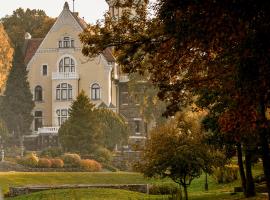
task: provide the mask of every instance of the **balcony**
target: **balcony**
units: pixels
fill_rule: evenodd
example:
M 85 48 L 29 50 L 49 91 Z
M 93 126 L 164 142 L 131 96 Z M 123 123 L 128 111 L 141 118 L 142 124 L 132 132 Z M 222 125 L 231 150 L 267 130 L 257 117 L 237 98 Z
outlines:
M 79 74 L 76 72 L 53 72 L 52 75 L 52 80 L 78 80 L 79 78 Z
M 43 128 L 38 128 L 38 135 L 48 135 L 46 134 L 51 135 L 57 135 L 58 133 L 58 131 L 60 127 L 41 127 Z
M 128 82 L 129 80 L 129 79 L 128 75 L 120 75 L 119 78 L 119 82 Z

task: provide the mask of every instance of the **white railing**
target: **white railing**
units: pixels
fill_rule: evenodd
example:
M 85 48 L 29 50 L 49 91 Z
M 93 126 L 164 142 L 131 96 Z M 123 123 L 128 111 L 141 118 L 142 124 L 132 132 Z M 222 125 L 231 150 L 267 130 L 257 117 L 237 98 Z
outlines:
M 38 134 L 43 133 L 56 133 L 57 134 L 60 127 L 41 127 L 43 128 L 38 128 Z
M 52 72 L 52 80 L 68 80 L 75 79 L 75 80 L 79 79 L 79 74 L 75 72 Z
M 129 79 L 128 75 L 120 75 L 119 77 L 119 81 L 122 82 L 128 82 L 129 80 Z

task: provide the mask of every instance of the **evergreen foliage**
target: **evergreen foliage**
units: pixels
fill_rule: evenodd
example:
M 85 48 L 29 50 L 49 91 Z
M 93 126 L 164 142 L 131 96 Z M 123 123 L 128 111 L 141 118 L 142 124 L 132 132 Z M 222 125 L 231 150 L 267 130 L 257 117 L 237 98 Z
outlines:
M 8 78 L 5 92 L 1 102 L 0 109 L 0 116 L 4 121 L 7 126 L 9 133 L 14 133 L 16 137 L 21 137 L 30 133 L 30 128 L 33 118 L 31 113 L 34 107 L 34 103 L 32 99 L 32 96 L 27 78 L 27 73 L 20 48 L 15 48 L 15 55 L 13 60 L 13 64 Z
M 65 150 L 71 152 L 76 152 L 84 154 L 91 152 L 95 150 L 96 146 L 100 144 L 100 140 L 99 139 L 101 135 L 97 116 L 95 111 L 96 111 L 95 105 L 91 103 L 90 100 L 83 90 L 78 96 L 76 100 L 72 103 L 71 108 L 69 112 L 69 119 L 60 127 L 59 132 L 59 138 L 62 145 Z
M 101 126 L 102 136 L 102 142 L 105 147 L 111 150 L 117 145 L 121 146 L 127 143 L 128 135 L 128 128 L 123 118 L 121 117 L 116 113 L 108 109 L 101 109 L 103 108 L 99 109 L 97 113 L 98 115 L 98 119 Z

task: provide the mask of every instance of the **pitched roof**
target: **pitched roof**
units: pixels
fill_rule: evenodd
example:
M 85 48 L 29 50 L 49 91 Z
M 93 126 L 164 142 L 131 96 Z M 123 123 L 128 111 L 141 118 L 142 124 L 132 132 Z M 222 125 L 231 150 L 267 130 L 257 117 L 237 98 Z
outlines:
M 116 61 L 115 58 L 112 53 L 112 48 L 106 48 L 102 53 L 105 58 L 108 62 L 115 62 Z
M 24 53 L 25 56 L 24 61 L 26 65 L 27 65 L 36 52 L 38 48 L 42 42 L 44 38 L 35 38 L 31 39 L 25 40 Z
M 70 11 L 71 13 L 74 17 L 78 23 L 80 25 L 82 29 L 86 29 L 88 24 L 85 22 L 85 20 L 79 17 L 77 12 L 75 12 L 75 13 Z

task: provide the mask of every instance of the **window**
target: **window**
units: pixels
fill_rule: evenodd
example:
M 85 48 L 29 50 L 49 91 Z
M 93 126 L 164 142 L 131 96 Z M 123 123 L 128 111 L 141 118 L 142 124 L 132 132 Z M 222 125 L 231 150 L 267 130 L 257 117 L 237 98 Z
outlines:
M 135 122 L 135 133 L 140 133 L 140 121 L 138 120 L 133 121 Z
M 100 88 L 99 84 L 96 84 L 96 83 L 92 85 L 91 88 L 91 99 L 94 100 L 99 100 L 100 98 Z
M 48 68 L 47 65 L 43 65 L 42 68 L 42 74 L 43 76 L 47 76 L 48 72 Z
M 129 97 L 128 92 L 121 92 L 121 98 L 120 96 L 121 100 L 120 98 L 121 104 L 122 105 L 128 105 L 129 101 Z
M 68 109 L 59 109 L 57 110 L 56 111 L 58 123 L 58 126 L 61 126 L 68 118 Z
M 42 111 L 35 111 L 34 116 L 34 130 L 37 131 L 39 130 L 37 129 L 42 127 Z
M 66 83 L 62 83 L 62 84 L 57 85 L 56 90 L 56 100 L 72 100 L 72 85 Z
M 75 72 L 75 63 L 73 59 L 69 57 L 64 57 L 64 58 L 60 60 L 59 65 L 59 72 Z
M 37 101 L 42 101 L 42 87 L 41 86 L 37 86 L 35 87 L 34 96 L 34 100 Z
M 74 48 L 74 39 L 73 39 L 69 37 L 63 37 L 63 39 L 59 41 L 58 45 L 60 49 L 61 48 Z

